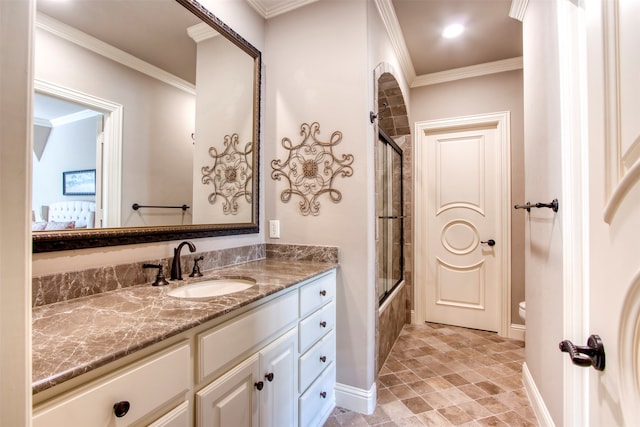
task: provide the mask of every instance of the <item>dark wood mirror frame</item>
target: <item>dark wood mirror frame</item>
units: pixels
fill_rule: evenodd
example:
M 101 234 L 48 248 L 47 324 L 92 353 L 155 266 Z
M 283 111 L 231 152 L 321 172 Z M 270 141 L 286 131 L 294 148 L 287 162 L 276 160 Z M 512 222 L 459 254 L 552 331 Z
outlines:
M 240 48 L 254 59 L 254 82 L 253 129 L 254 145 L 252 159 L 253 178 L 252 187 L 253 196 L 252 211 L 252 221 L 247 223 L 215 224 L 145 227 L 91 229 L 41 233 L 33 234 L 33 253 L 47 252 L 144 243 L 209 237 L 259 233 L 259 203 L 260 199 L 259 186 L 260 116 L 261 60 L 261 52 L 195 0 L 175 0 L 180 4 Z

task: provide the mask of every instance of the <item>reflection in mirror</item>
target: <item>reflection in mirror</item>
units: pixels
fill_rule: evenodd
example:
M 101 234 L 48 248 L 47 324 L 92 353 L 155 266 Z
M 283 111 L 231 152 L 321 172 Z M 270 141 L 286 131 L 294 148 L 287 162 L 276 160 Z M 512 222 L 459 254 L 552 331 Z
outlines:
M 257 232 L 257 172 L 260 53 L 193 0 L 122 0 L 82 0 L 74 2 L 38 0 L 35 42 L 33 189 L 34 252 L 238 233 Z

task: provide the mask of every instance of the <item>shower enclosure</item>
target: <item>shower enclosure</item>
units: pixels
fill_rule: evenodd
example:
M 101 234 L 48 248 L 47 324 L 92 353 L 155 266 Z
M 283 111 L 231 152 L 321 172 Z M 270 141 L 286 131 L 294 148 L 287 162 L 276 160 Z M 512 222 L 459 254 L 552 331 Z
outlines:
M 378 276 L 376 285 L 378 297 L 380 304 L 393 292 L 394 288 L 402 282 L 404 274 L 403 242 L 403 231 L 404 211 L 402 177 L 403 179 L 403 160 L 401 148 L 389 137 L 384 132 L 380 131 L 376 148 L 376 212 L 377 218 L 376 239 Z

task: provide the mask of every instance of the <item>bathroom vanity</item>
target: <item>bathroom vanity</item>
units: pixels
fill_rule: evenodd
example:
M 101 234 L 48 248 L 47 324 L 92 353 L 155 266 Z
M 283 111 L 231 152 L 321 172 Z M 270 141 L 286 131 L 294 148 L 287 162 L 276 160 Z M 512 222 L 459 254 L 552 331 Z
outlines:
M 196 299 L 170 297 L 168 293 L 183 283 L 160 287 L 144 285 L 35 308 L 33 327 L 33 358 L 34 426 L 104 425 L 203 426 L 309 426 L 322 425 L 335 405 L 335 323 L 336 265 L 329 263 L 266 259 L 214 270 L 205 276 L 253 278 L 257 284 L 246 290 L 212 298 Z

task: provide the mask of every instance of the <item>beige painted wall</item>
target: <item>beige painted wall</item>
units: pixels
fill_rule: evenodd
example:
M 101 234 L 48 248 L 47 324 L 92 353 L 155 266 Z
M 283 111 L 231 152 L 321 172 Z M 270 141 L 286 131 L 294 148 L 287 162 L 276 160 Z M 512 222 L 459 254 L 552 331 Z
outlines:
M 533 202 L 551 200 L 556 197 L 560 199 L 560 211 L 555 215 L 548 209 L 533 209 L 526 225 L 525 245 L 526 293 L 527 307 L 526 362 L 538 389 L 556 425 L 563 425 L 563 357 L 550 357 L 557 351 L 559 342 L 563 340 L 564 313 L 563 288 L 563 245 L 562 232 L 563 226 L 561 156 L 561 129 L 559 77 L 559 54 L 557 24 L 557 4 L 544 0 L 528 2 L 523 26 L 524 64 L 525 73 L 524 78 L 525 122 L 525 156 L 526 160 L 525 191 L 526 197 Z
M 525 157 L 526 161 L 525 192 L 530 201 L 560 199 L 561 207 L 556 216 L 547 209 L 532 210 L 530 220 L 526 223 L 525 250 L 525 261 L 527 288 L 527 312 L 526 361 L 538 389 L 556 425 L 561 425 L 563 421 L 563 357 L 548 357 L 557 350 L 559 342 L 563 340 L 563 311 L 562 224 L 563 220 L 562 199 L 561 151 L 560 140 L 561 134 L 559 64 L 558 34 L 556 29 L 557 9 L 555 4 L 542 0 L 529 2 L 523 23 L 524 59 L 524 96 L 527 119 L 525 126 Z
M 421 121 L 505 111 L 511 111 L 511 196 L 514 203 L 525 202 L 524 180 L 525 172 L 524 161 L 523 71 L 517 70 L 411 89 L 410 124 Z M 525 271 L 524 260 L 525 210 L 512 210 L 512 246 L 511 251 L 512 261 L 511 266 L 512 294 L 511 301 L 512 323 L 521 325 L 522 321 L 518 315 L 518 304 L 525 299 Z
M 224 185 L 203 184 L 203 167 L 212 168 L 217 161 L 209 155 L 210 148 L 214 148 L 218 156 L 230 148 L 224 144 L 235 133 L 238 137 L 238 145 L 231 144 L 231 150 L 227 153 L 244 152 L 246 144 L 253 142 L 253 119 L 254 83 L 254 59 L 225 38 L 217 36 L 199 42 L 197 52 L 196 93 L 196 108 L 193 179 L 193 198 L 192 207 L 194 223 L 231 223 L 252 222 L 252 213 L 251 204 L 243 197 L 238 197 L 234 203 L 232 196 L 241 193 L 244 188 L 228 184 Z M 237 203 L 236 213 L 224 213 L 223 205 Z M 239 159 L 246 160 L 238 155 L 232 163 L 219 158 L 218 163 L 234 166 Z M 214 188 L 221 194 L 215 198 L 214 203 L 210 203 L 209 196 L 215 192 Z M 238 182 L 247 182 L 246 177 L 239 177 Z M 251 163 L 251 153 L 247 162 Z M 231 199 L 225 201 L 225 195 Z
M 353 177 L 337 178 L 334 185 L 342 194 L 342 200 L 336 204 L 325 196 L 320 199 L 320 214 L 304 216 L 298 210 L 299 199 L 294 198 L 288 203 L 280 202 L 280 194 L 286 187 L 284 181 L 267 180 L 264 187 L 267 220 L 280 219 L 281 239 L 267 242 L 331 245 L 340 247 L 340 267 L 337 278 L 337 382 L 368 391 L 374 383 L 374 318 L 375 295 L 374 285 L 373 192 L 373 145 L 367 119 L 373 74 L 367 70 L 367 24 L 366 1 L 330 2 L 314 3 L 289 13 L 270 19 L 267 24 L 265 58 L 266 86 L 264 163 L 267 175 L 271 170 L 271 161 L 275 159 L 285 160 L 289 154 L 280 143 L 286 136 L 295 144 L 301 143 L 300 126 L 304 123 L 320 123 L 320 140 L 327 141 L 334 131 L 341 131 L 344 139 L 333 149 L 337 155 L 354 154 Z

